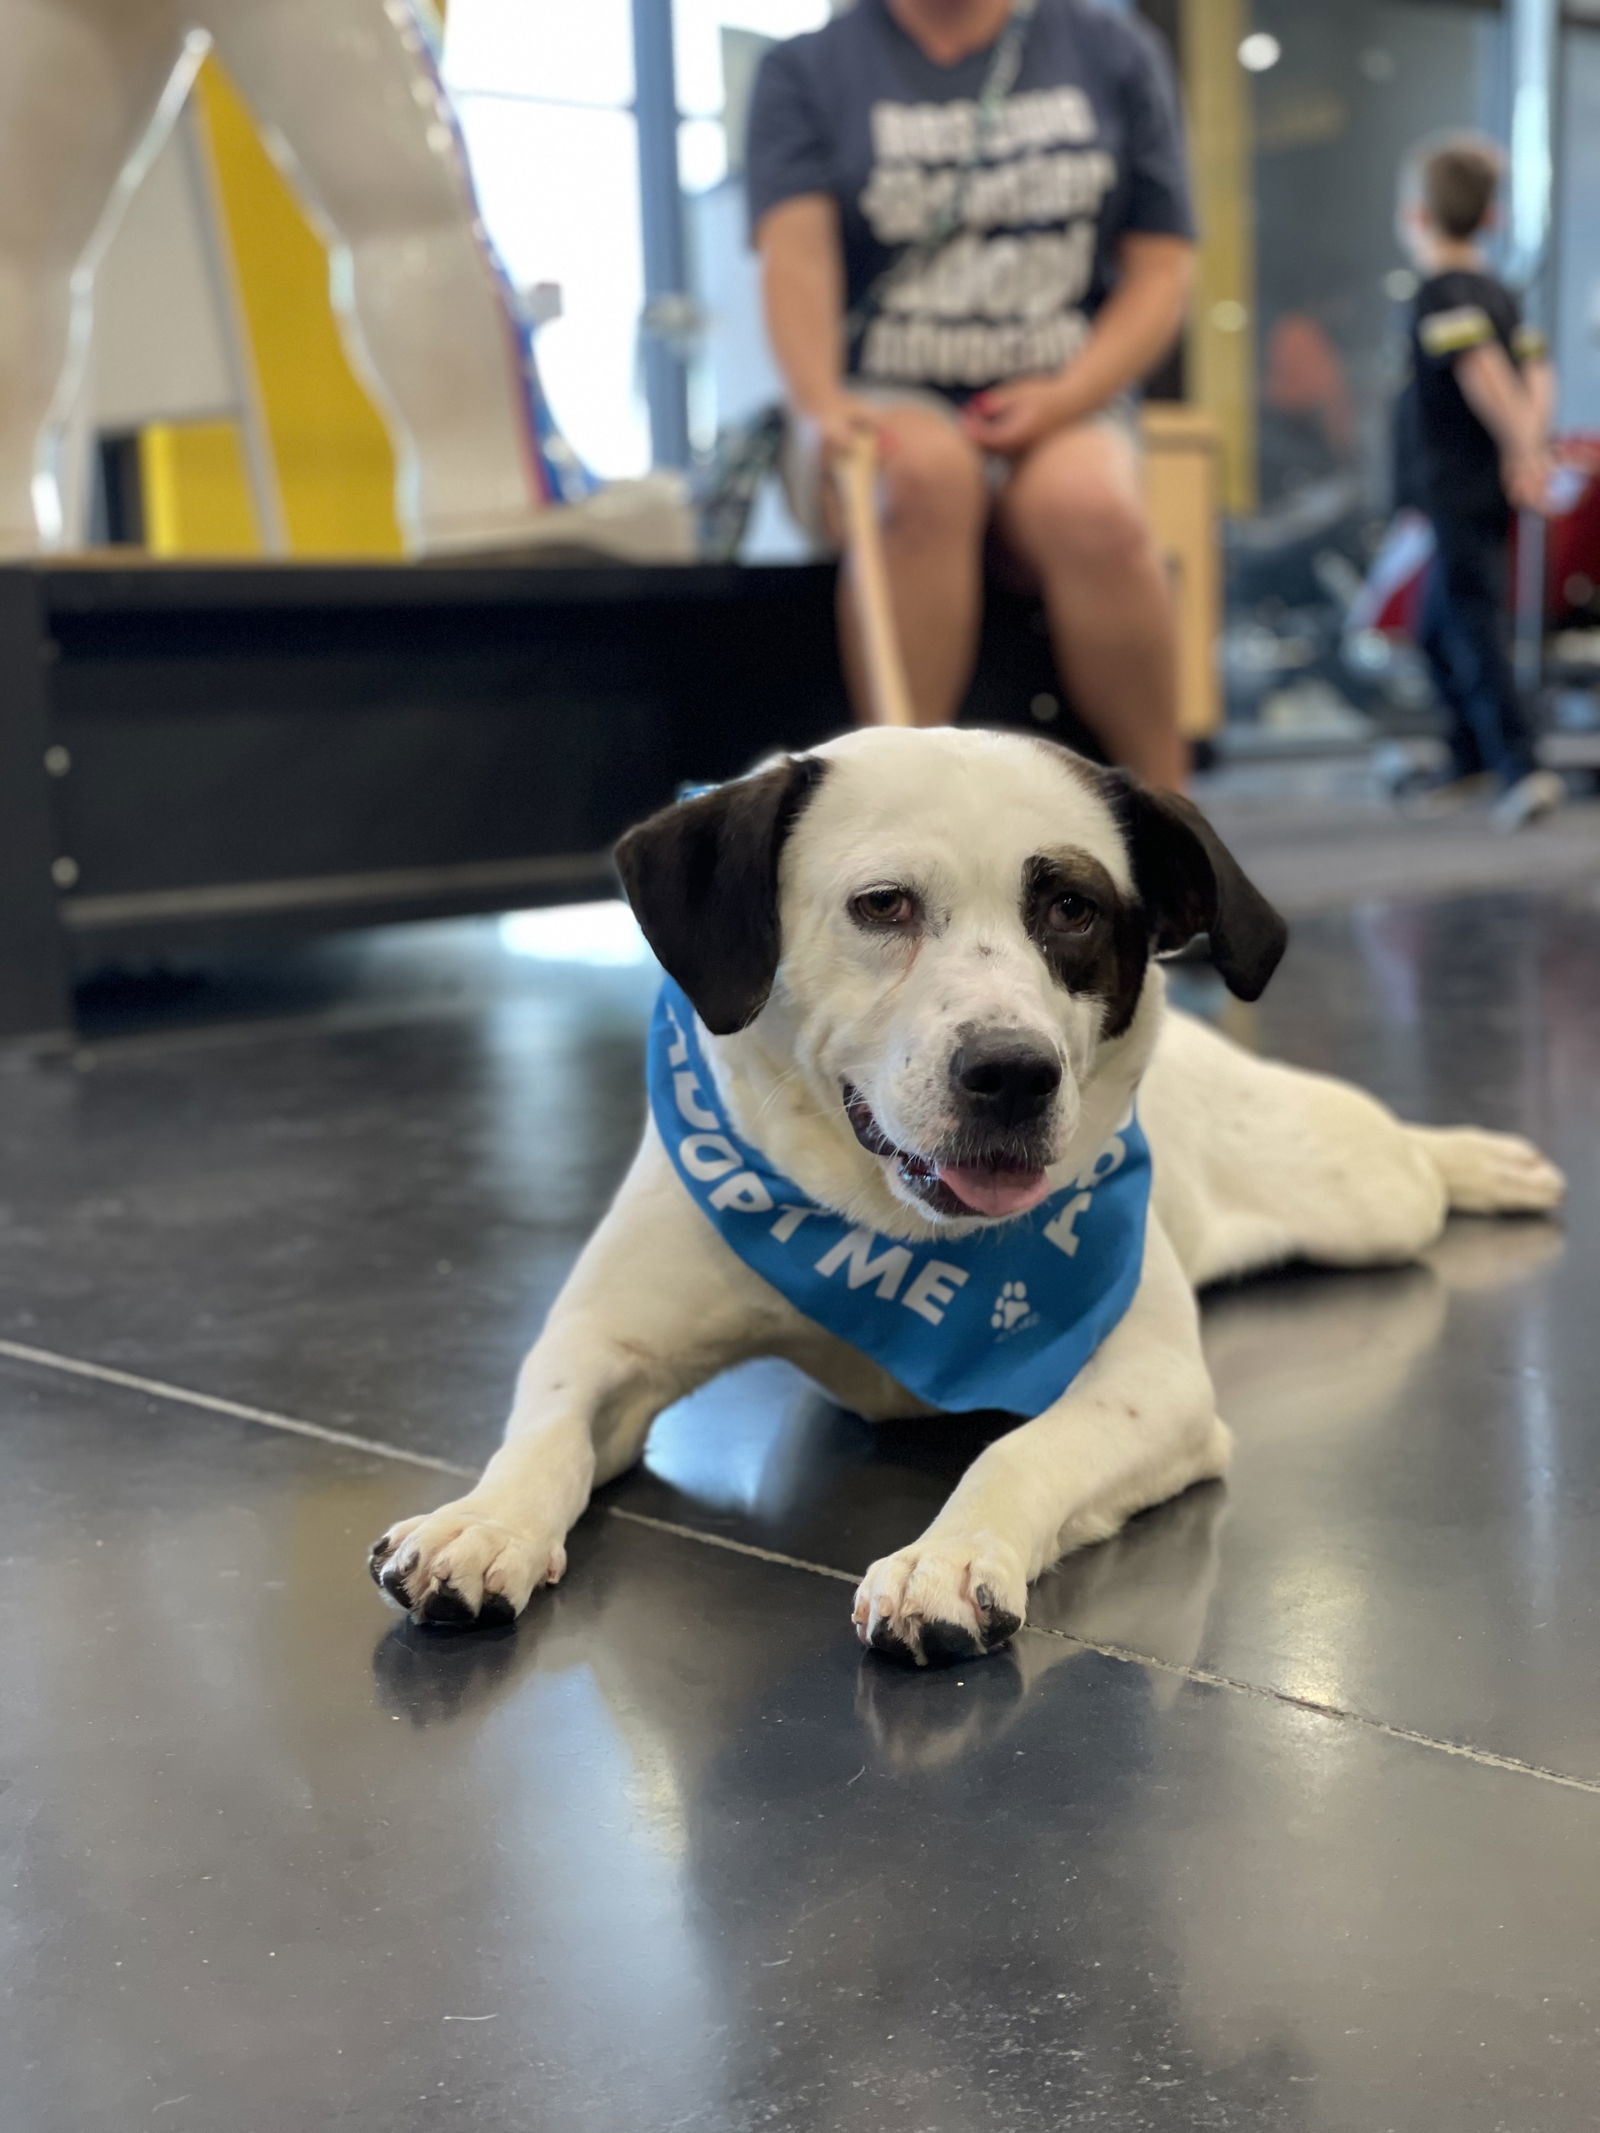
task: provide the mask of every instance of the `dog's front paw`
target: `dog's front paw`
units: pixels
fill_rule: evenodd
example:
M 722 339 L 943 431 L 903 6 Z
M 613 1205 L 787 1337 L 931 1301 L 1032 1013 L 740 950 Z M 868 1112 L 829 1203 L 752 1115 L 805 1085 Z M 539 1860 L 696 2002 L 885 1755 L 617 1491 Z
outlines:
M 562 1539 L 495 1520 L 468 1497 L 426 1515 L 401 1521 L 379 1538 L 368 1555 L 373 1581 L 417 1623 L 454 1626 L 508 1622 L 520 1614 L 539 1585 L 558 1583 L 567 1565 Z
M 872 1565 L 857 1591 L 853 1617 L 861 1642 L 881 1654 L 921 1666 L 943 1665 L 987 1655 L 1003 1647 L 1022 1626 L 1026 1605 L 1026 1577 L 1013 1552 L 987 1535 L 928 1539 Z
M 1445 1179 L 1452 1212 L 1483 1215 L 1551 1214 L 1561 1206 L 1567 1189 L 1564 1175 L 1535 1145 L 1519 1136 L 1469 1129 L 1443 1129 L 1428 1135 L 1430 1149 Z

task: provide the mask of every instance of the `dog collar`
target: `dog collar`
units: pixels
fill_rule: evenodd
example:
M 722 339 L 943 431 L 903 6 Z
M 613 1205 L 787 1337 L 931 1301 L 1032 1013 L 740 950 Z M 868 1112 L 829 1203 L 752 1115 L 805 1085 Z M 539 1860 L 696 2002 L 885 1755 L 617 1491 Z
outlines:
M 652 1115 L 678 1175 L 700 1211 L 739 1258 L 815 1324 L 864 1353 L 923 1403 L 948 1413 L 999 1410 L 1031 1417 L 1060 1397 L 1128 1310 L 1140 1279 L 1151 1178 L 1149 1149 L 1134 1108 L 1080 1176 L 1025 1215 L 984 1229 L 914 1245 L 850 1223 L 805 1194 L 732 1126 L 703 1054 L 693 1009 L 676 982 L 666 980 L 658 998 L 649 1041 L 648 1074 Z

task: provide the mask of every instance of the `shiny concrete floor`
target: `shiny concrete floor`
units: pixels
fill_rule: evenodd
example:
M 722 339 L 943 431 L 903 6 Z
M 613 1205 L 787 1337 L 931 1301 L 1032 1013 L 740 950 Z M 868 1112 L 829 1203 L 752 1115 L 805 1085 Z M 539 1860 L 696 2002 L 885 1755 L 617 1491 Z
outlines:
M 0 1653 L 0 1993 L 5 2133 L 320 2133 L 323 2128 L 565 2133 L 1033 2133 L 1033 2128 L 1550 2133 L 1594 2125 L 1600 2062 L 1600 882 L 1519 896 L 1366 907 L 1308 924 L 1264 1008 L 1233 1026 L 1284 1055 L 1358 1076 L 1416 1116 L 1531 1130 L 1573 1175 L 1566 1226 L 1458 1224 L 1424 1267 L 1386 1276 L 1289 1275 L 1212 1299 L 1207 1339 L 1240 1451 L 1233 1480 L 1152 1514 L 1047 1579 L 1011 1655 L 932 1677 L 861 1659 L 848 1630 L 849 1571 L 914 1530 L 982 1437 L 973 1424 L 869 1430 L 774 1366 L 743 1372 L 662 1419 L 646 1461 L 578 1530 L 568 1580 L 515 1631 L 460 1638 L 401 1626 L 364 1579 L 365 1542 L 454 1485 L 416 1458 L 470 1465 L 491 1443 L 516 1358 L 625 1158 L 637 1118 L 644 969 L 560 970 L 510 954 L 491 927 L 393 939 L 241 973 L 210 993 L 103 993 L 97 1038 L 73 1063 L 0 1065 L 0 1542 L 13 1609 Z M 275 1418 L 375 1440 L 368 1450 L 271 1426 Z

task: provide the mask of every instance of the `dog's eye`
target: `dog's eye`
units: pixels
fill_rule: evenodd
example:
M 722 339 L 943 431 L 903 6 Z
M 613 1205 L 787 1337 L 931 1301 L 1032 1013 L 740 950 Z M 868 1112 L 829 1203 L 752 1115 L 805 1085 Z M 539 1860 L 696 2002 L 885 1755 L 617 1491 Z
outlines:
M 1071 933 L 1082 933 L 1088 931 L 1099 915 L 1098 906 L 1089 898 L 1072 891 L 1065 891 L 1055 897 L 1049 907 L 1048 916 L 1051 926 L 1056 930 Z
M 874 928 L 900 929 L 912 925 L 920 915 L 921 907 L 918 899 L 910 890 L 897 886 L 882 886 L 862 892 L 852 898 L 848 907 L 852 917 L 861 925 Z

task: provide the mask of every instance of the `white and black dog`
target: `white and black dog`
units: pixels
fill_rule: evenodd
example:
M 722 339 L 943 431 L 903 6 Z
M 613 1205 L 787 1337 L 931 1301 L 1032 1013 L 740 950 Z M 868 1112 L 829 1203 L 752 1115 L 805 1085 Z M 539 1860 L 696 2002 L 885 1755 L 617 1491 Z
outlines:
M 853 1610 L 861 1639 L 922 1663 L 995 1650 L 1023 1621 L 1028 1585 L 1063 1554 L 1228 1466 L 1230 1445 L 1200 1348 L 1196 1287 L 1297 1259 L 1344 1267 L 1406 1262 L 1436 1240 L 1449 1213 L 1544 1213 L 1560 1204 L 1562 1175 L 1525 1141 L 1479 1131 L 1412 1128 L 1351 1086 L 1255 1058 L 1166 1004 L 1156 956 L 1206 934 L 1220 976 L 1243 999 L 1258 997 L 1281 957 L 1287 929 L 1195 809 L 1034 739 L 981 731 L 869 729 L 667 809 L 628 834 L 617 855 L 628 897 L 669 979 L 658 1097 L 637 1158 L 521 1370 L 505 1441 L 469 1495 L 390 1529 L 372 1551 L 373 1576 L 419 1622 L 509 1619 L 565 1570 L 565 1538 L 595 1489 L 637 1461 L 655 1415 L 732 1364 L 761 1354 L 790 1358 L 847 1407 L 877 1419 L 930 1410 L 929 1384 L 1049 1385 L 972 1465 L 927 1531 L 866 1571 Z M 1132 1258 L 1095 1284 L 1094 1200 L 1137 1140 L 1155 1155 L 1115 1234 Z M 1002 1367 L 1012 1335 L 1033 1353 L 1033 1376 L 963 1376 L 990 1342 Z M 1051 1326 L 1049 1301 L 1085 1278 L 1088 1298 Z M 984 1280 L 1011 1271 L 1008 1238 L 1028 1252 L 1029 1279 Z M 1005 1408 L 1014 1402 L 986 1395 L 948 1403 Z

